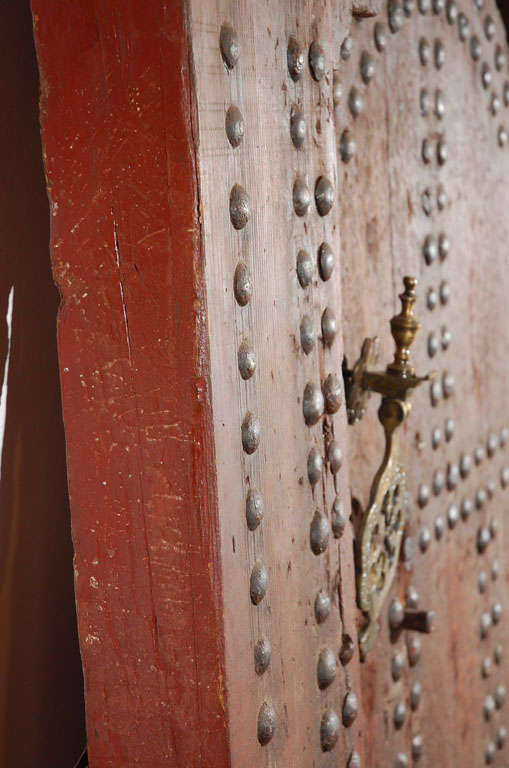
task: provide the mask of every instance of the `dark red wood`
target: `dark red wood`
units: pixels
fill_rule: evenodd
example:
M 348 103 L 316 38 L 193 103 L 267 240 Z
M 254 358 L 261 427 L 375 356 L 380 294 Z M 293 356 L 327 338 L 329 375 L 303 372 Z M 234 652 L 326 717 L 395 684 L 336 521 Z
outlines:
M 41 119 L 51 211 L 51 249 L 55 278 L 62 295 L 58 340 L 67 446 L 80 640 L 84 667 L 90 768 L 133 766 L 225 766 L 229 764 L 225 713 L 222 602 L 203 275 L 188 44 L 182 4 L 151 0 L 33 0 L 34 25 L 41 73 Z

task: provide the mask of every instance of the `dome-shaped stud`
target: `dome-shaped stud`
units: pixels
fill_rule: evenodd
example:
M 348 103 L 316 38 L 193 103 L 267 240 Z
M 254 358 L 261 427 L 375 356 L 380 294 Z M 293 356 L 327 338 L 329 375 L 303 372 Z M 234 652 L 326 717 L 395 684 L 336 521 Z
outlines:
M 239 60 L 240 54 L 240 49 L 236 33 L 232 26 L 227 23 L 222 25 L 220 32 L 220 49 L 223 60 L 228 69 L 233 69 Z
M 358 117 L 362 111 L 364 103 L 362 95 L 358 89 L 355 86 L 351 88 L 349 95 L 348 104 L 351 113 L 354 118 Z
M 495 50 L 494 59 L 495 67 L 497 71 L 502 71 L 506 64 L 506 56 L 501 46 L 497 44 Z
M 434 288 L 430 288 L 427 293 L 426 298 L 426 302 L 427 308 L 431 311 L 436 308 L 438 301 L 438 294 Z
M 506 698 L 506 690 L 505 685 L 501 683 L 496 687 L 494 695 L 495 703 L 497 709 L 501 709 L 504 705 Z
M 305 57 L 301 47 L 297 40 L 293 37 L 290 37 L 288 42 L 287 53 L 287 64 L 289 73 L 292 80 L 297 81 L 302 77 L 305 65 Z
M 457 20 L 458 15 L 458 11 L 457 6 L 455 0 L 448 0 L 446 7 L 446 16 L 447 20 L 450 25 L 454 24 Z
M 341 157 L 343 162 L 349 163 L 355 154 L 356 150 L 356 144 L 352 133 L 349 129 L 345 129 L 342 133 L 340 140 L 340 151 Z
M 455 429 L 455 424 L 453 418 L 449 418 L 445 420 L 444 430 L 444 434 L 446 442 L 450 442 L 454 435 Z
M 352 659 L 355 653 L 356 645 L 353 640 L 351 636 L 347 633 L 343 633 L 342 638 L 342 643 L 339 655 L 340 660 L 343 666 L 347 666 Z
M 493 763 L 495 757 L 496 751 L 495 743 L 492 740 L 487 746 L 484 754 L 485 764 L 490 765 Z
M 451 292 L 450 284 L 445 280 L 440 283 L 440 300 L 443 305 L 447 304 L 450 298 Z
M 497 602 L 492 606 L 492 618 L 493 622 L 495 625 L 499 623 L 502 616 L 503 611 L 501 603 Z
M 473 508 L 473 504 L 471 500 L 467 496 L 462 500 L 460 510 L 461 516 L 463 520 L 467 520 L 472 512 Z
M 237 302 L 242 307 L 248 304 L 252 295 L 252 283 L 250 274 L 245 262 L 239 262 L 236 267 L 234 275 L 234 295 Z
M 478 531 L 477 536 L 477 548 L 479 553 L 481 554 L 485 552 L 491 540 L 491 535 L 489 529 L 485 527 L 481 527 Z
M 409 696 L 411 711 L 416 711 L 419 707 L 422 696 L 422 687 L 420 682 L 416 681 L 412 686 L 410 690 L 410 698 Z
M 423 15 L 427 14 L 430 10 L 431 6 L 431 0 L 418 0 L 418 6 L 419 12 Z
M 238 367 L 242 379 L 247 380 L 251 378 L 256 371 L 257 363 L 257 358 L 254 349 L 248 340 L 244 340 L 239 347 L 238 352 Z
M 342 402 L 342 384 L 336 373 L 330 373 L 324 381 L 323 389 L 325 405 L 325 411 L 330 414 L 333 414 L 337 412 L 341 406 Z
M 295 148 L 301 148 L 304 143 L 306 135 L 306 124 L 303 111 L 299 106 L 293 104 L 290 114 L 290 134 L 292 142 Z
M 324 77 L 326 69 L 325 56 L 324 50 L 320 43 L 313 41 L 310 46 L 309 51 L 309 63 L 311 74 L 314 80 L 318 82 Z
M 245 452 L 250 455 L 254 453 L 257 449 L 260 441 L 261 428 L 259 420 L 253 413 L 248 412 L 245 417 L 241 429 L 242 445 Z
M 394 768 L 408 768 L 408 760 L 407 756 L 403 753 L 398 753 L 395 759 L 394 764 Z
M 508 139 L 508 133 L 504 126 L 500 126 L 497 133 L 497 138 L 499 146 L 502 147 L 506 146 Z
M 343 505 L 339 496 L 336 496 L 332 506 L 331 519 L 331 525 L 334 538 L 339 539 L 343 535 L 346 525 L 346 518 Z
M 431 535 L 428 528 L 422 528 L 419 534 L 419 547 L 422 553 L 425 553 L 429 547 L 431 539 Z
M 476 491 L 475 498 L 476 509 L 482 509 L 486 503 L 487 499 L 487 494 L 484 488 L 480 488 Z
M 335 339 L 337 332 L 337 323 L 335 313 L 327 306 L 322 315 L 321 322 L 322 338 L 325 345 L 331 347 Z
M 412 609 L 416 609 L 418 606 L 419 598 L 418 593 L 414 585 L 409 585 L 405 593 L 405 601 L 407 608 Z
M 455 387 L 455 379 L 453 375 L 446 371 L 445 371 L 442 377 L 442 388 L 444 397 L 447 398 L 451 397 L 454 393 Z
M 253 567 L 250 578 L 250 594 L 251 600 L 254 605 L 258 605 L 265 597 L 268 585 L 268 574 L 264 565 L 258 560 Z
M 307 315 L 304 315 L 301 320 L 300 327 L 300 338 L 302 349 L 307 356 L 313 349 L 316 341 L 316 336 L 311 318 Z
M 331 600 L 328 593 L 324 588 L 317 593 L 314 604 L 314 610 L 315 618 L 318 624 L 324 623 L 330 614 L 331 604 Z
M 443 535 L 445 528 L 444 520 L 441 516 L 437 516 L 435 520 L 434 528 L 435 532 L 435 537 L 437 541 L 441 539 Z
M 500 99 L 496 93 L 493 93 L 491 97 L 490 104 L 490 111 L 493 116 L 495 116 L 499 111 L 501 107 L 501 103 Z
M 305 180 L 299 177 L 294 182 L 292 193 L 292 200 L 295 213 L 300 217 L 304 216 L 307 212 L 311 203 L 311 194 Z
M 240 230 L 244 228 L 248 222 L 250 217 L 250 204 L 249 197 L 245 189 L 238 184 L 235 184 L 232 189 L 230 195 L 230 202 L 229 206 L 230 212 L 230 219 L 233 226 L 236 230 Z
M 419 663 L 422 648 L 422 644 L 420 638 L 413 636 L 407 640 L 407 645 L 408 662 L 411 667 L 415 666 Z
M 256 642 L 254 649 L 254 665 L 256 674 L 260 675 L 264 674 L 270 665 L 271 653 L 271 644 L 267 638 L 263 637 Z
M 439 119 L 443 119 L 445 115 L 445 100 L 443 92 L 439 89 L 436 89 L 435 94 L 435 116 Z
M 406 717 L 406 706 L 403 701 L 396 704 L 393 713 L 393 722 L 396 729 L 400 729 L 403 725 L 405 721 Z
M 495 647 L 493 657 L 494 655 L 494 660 L 497 665 L 500 665 L 502 661 L 503 653 L 503 648 L 501 644 L 497 644 Z
M 492 82 L 492 75 L 489 67 L 487 63 L 483 63 L 481 67 L 481 82 L 484 89 L 488 89 Z
M 481 447 L 483 446 L 477 446 L 474 452 L 474 460 L 477 467 L 480 463 L 481 464 L 485 457 L 485 453 L 483 448 Z
M 389 626 L 394 630 L 398 629 L 401 625 L 403 621 L 404 617 L 404 608 L 400 600 L 396 599 L 391 600 L 389 605 L 388 614 Z
M 309 381 L 305 386 L 303 398 L 303 412 L 305 423 L 309 426 L 315 425 L 324 413 L 324 399 L 321 387 Z
M 423 211 L 428 217 L 433 213 L 435 206 L 435 199 L 431 188 L 428 187 L 422 192 L 421 199 Z
M 438 496 L 441 492 L 444 486 L 445 480 L 445 476 L 443 470 L 435 470 L 433 477 L 433 491 L 434 495 Z
M 429 501 L 430 497 L 430 492 L 429 487 L 425 484 L 420 484 L 418 490 L 417 499 L 418 503 L 421 508 L 427 505 Z
M 342 100 L 343 92 L 343 86 L 340 74 L 338 70 L 334 70 L 333 75 L 333 89 L 332 93 L 333 97 L 333 103 L 336 108 L 339 106 Z
M 472 35 L 470 42 L 470 50 L 471 56 L 474 61 L 480 61 L 482 54 L 482 46 L 480 41 L 477 35 Z
M 445 48 L 442 41 L 440 39 L 436 39 L 434 43 L 434 61 L 436 69 L 440 70 L 443 66 L 445 62 Z
M 425 87 L 420 90 L 419 100 L 419 104 L 421 115 L 426 118 L 430 110 L 431 100 L 429 92 Z M 424 139 L 422 147 L 422 157 L 425 163 L 431 162 L 432 154 L 432 148 L 428 139 Z
M 391 661 L 391 676 L 395 682 L 399 681 L 402 675 L 404 667 L 404 658 L 402 653 L 398 652 L 393 657 Z
M 482 662 L 481 667 L 481 673 L 482 677 L 486 679 L 490 676 L 492 669 L 492 661 L 490 657 L 485 657 Z
M 487 454 L 489 458 L 493 457 L 498 447 L 499 443 L 497 434 L 495 432 L 491 432 L 488 436 L 486 444 Z
M 411 750 L 412 758 L 415 762 L 419 761 L 422 755 L 423 749 L 423 739 L 422 735 L 418 734 L 418 735 L 414 736 L 411 743 Z
M 327 446 L 327 460 L 328 460 L 331 473 L 335 475 L 338 473 L 342 465 L 343 458 L 341 449 L 338 442 L 335 440 L 331 440 Z
M 334 203 L 334 193 L 332 185 L 329 179 L 325 175 L 318 178 L 315 187 L 315 202 L 317 210 L 320 216 L 324 216 L 329 213 Z
M 308 452 L 307 465 L 308 480 L 313 488 L 321 478 L 323 470 L 323 458 L 318 448 L 314 447 Z
M 438 254 L 438 250 L 437 241 L 435 237 L 429 234 L 425 239 L 423 246 L 423 255 L 425 260 L 428 265 L 432 264 L 437 258 Z
M 437 206 L 440 211 L 444 210 L 447 204 L 447 199 L 448 201 L 447 195 L 443 186 L 444 185 L 439 185 L 437 192 Z
M 493 581 L 497 580 L 500 574 L 500 569 L 499 560 L 495 559 L 492 564 L 491 573 L 491 577 Z
M 459 514 L 457 506 L 454 504 L 450 504 L 447 515 L 448 524 L 450 529 L 455 528 L 459 518 Z
M 432 7 L 434 14 L 438 15 L 444 10 L 445 4 L 445 0 L 432 0 Z
M 327 549 L 329 538 L 329 523 L 326 517 L 318 510 L 316 510 L 310 526 L 310 544 L 313 554 L 318 555 L 322 554 Z
M 273 737 L 275 729 L 276 719 L 276 715 L 272 702 L 266 701 L 261 706 L 258 714 L 257 729 L 257 736 L 259 743 L 263 746 L 269 743 Z
M 401 30 L 403 26 L 404 18 L 404 14 L 402 6 L 399 0 L 389 0 L 388 7 L 388 21 L 390 30 L 394 34 Z
M 334 254 L 329 244 L 324 241 L 320 246 L 318 252 L 318 261 L 320 277 L 321 277 L 323 281 L 328 281 L 332 275 L 335 264 Z
M 347 61 L 350 57 L 353 51 L 354 44 L 353 37 L 349 35 L 343 41 L 340 47 L 340 54 L 343 61 Z
M 361 759 L 359 754 L 355 751 L 353 751 L 350 755 L 348 760 L 347 767 L 348 768 L 361 768 Z
M 507 730 L 504 726 L 500 726 L 497 732 L 496 739 L 496 741 L 498 749 L 502 749 L 504 746 L 506 742 L 507 738 Z
M 336 744 L 338 739 L 340 726 L 339 717 L 333 709 L 329 708 L 325 710 L 322 716 L 320 726 L 320 738 L 321 748 L 323 752 L 328 752 L 332 750 Z
M 439 338 L 435 332 L 431 332 L 428 337 L 428 341 L 427 345 L 428 355 L 433 358 L 438 351 L 440 347 L 440 342 Z
M 465 14 L 462 12 L 458 14 L 457 23 L 458 21 L 458 32 L 460 40 L 464 42 L 468 40 L 470 36 L 470 25 L 468 19 Z
M 433 429 L 431 439 L 432 444 L 432 448 L 435 450 L 440 446 L 441 442 L 441 431 L 439 427 Z
M 254 531 L 259 526 L 263 519 L 264 515 L 264 505 L 261 493 L 255 488 L 250 488 L 247 494 L 246 501 L 246 522 L 249 530 Z
M 438 248 L 440 260 L 443 261 L 447 258 L 450 250 L 450 245 L 449 238 L 444 233 L 440 233 L 438 240 Z
M 492 695 L 488 695 L 485 699 L 483 705 L 483 712 L 484 718 L 486 721 L 490 721 L 495 711 L 496 706 L 495 705 L 495 701 Z
M 472 466 L 472 460 L 471 456 L 467 454 L 463 454 L 460 458 L 460 462 L 459 465 L 461 477 L 464 479 L 468 476 L 471 470 Z
M 324 648 L 319 653 L 317 665 L 317 679 L 318 687 L 323 690 L 330 686 L 334 680 L 336 676 L 338 666 L 335 654 L 330 648 Z
M 502 488 L 506 488 L 509 484 L 509 467 L 507 466 L 506 466 L 502 468 L 500 476 L 500 481 Z
M 431 406 L 436 407 L 441 400 L 442 392 L 442 387 L 440 381 L 434 380 L 436 381 L 431 382 L 430 387 L 430 394 Z
M 296 266 L 297 276 L 301 287 L 304 288 L 308 287 L 312 281 L 314 265 L 313 266 L 313 261 L 309 253 L 305 249 L 300 249 L 297 255 Z
M 484 31 L 487 39 L 492 40 L 496 33 L 496 28 L 494 20 L 491 16 L 487 15 L 484 21 Z
M 488 498 L 492 499 L 495 493 L 496 487 L 496 486 L 495 482 L 493 480 L 489 480 L 487 484 L 486 489 L 488 496 Z
M 235 148 L 241 144 L 244 136 L 244 122 L 243 117 L 239 109 L 236 105 L 231 105 L 228 110 L 225 117 L 225 129 L 228 140 L 231 146 Z
M 356 719 L 358 712 L 358 703 L 356 695 L 351 691 L 346 694 L 343 704 L 342 715 L 343 725 L 346 727 L 350 727 Z
M 445 164 L 448 158 L 448 147 L 444 138 L 440 138 L 437 144 L 437 160 L 440 166 Z
M 375 66 L 374 61 L 372 57 L 367 51 L 363 51 L 360 62 L 360 72 L 363 82 L 367 85 L 370 83 L 374 76 L 375 72 Z
M 374 30 L 374 39 L 376 48 L 379 53 L 384 51 L 387 45 L 387 38 L 385 28 L 381 22 L 376 22 Z
M 503 89 L 503 97 L 504 105 L 505 107 L 509 106 L 509 83 L 507 80 L 504 84 Z
M 497 537 L 499 529 L 499 525 L 497 519 L 495 518 L 490 521 L 489 528 L 490 534 L 492 539 L 494 539 Z
M 431 142 L 428 138 L 424 138 L 422 142 L 422 146 L 421 151 L 422 159 L 427 165 L 431 162 L 433 155 L 433 147 Z

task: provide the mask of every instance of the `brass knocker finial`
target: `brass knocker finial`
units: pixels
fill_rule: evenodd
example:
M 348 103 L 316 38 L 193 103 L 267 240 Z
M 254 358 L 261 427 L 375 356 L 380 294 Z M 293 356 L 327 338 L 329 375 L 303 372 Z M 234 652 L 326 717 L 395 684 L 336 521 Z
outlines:
M 402 310 L 389 321 L 396 348 L 393 361 L 382 373 L 369 369 L 379 361 L 379 343 L 376 337 L 364 341 L 359 359 L 352 370 L 344 369 L 348 420 L 352 424 L 362 418 L 371 391 L 383 395 L 378 415 L 385 432 L 386 442 L 384 457 L 372 483 L 369 503 L 362 517 L 360 532 L 356 544 L 358 603 L 368 619 L 359 636 L 361 658 L 364 660 L 376 637 L 378 629 L 377 620 L 393 579 L 398 560 L 404 526 L 408 511 L 408 504 L 404 472 L 399 461 L 399 434 L 397 430 L 411 411 L 409 398 L 416 387 L 435 374 L 418 377 L 410 363 L 410 350 L 420 326 L 413 313 L 416 296 L 417 279 L 406 276 L 403 281 L 405 289 L 400 295 Z

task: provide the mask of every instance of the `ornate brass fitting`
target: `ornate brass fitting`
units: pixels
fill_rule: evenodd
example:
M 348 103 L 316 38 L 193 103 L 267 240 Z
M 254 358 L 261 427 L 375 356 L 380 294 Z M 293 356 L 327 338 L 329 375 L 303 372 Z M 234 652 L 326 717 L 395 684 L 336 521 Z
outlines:
M 400 296 L 403 310 L 390 321 L 392 335 L 396 346 L 394 359 L 383 373 L 369 369 L 379 361 L 379 342 L 376 337 L 364 341 L 359 359 L 352 370 L 344 370 L 348 419 L 351 425 L 362 418 L 371 391 L 383 395 L 378 415 L 385 432 L 386 443 L 384 457 L 372 483 L 369 504 L 363 514 L 356 545 L 358 602 L 367 619 L 359 637 L 361 658 L 365 659 L 377 636 L 379 615 L 395 574 L 408 507 L 405 474 L 400 464 L 399 428 L 411 410 L 409 399 L 416 386 L 433 377 L 434 373 L 419 378 L 410 364 L 410 349 L 420 326 L 413 313 L 417 280 L 407 276 L 403 279 L 405 290 Z

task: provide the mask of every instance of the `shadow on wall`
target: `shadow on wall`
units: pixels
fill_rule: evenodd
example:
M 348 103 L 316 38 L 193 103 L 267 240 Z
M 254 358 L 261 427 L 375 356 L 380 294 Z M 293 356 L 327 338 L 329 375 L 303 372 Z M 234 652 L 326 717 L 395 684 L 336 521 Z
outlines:
M 71 768 L 77 762 L 85 744 L 83 686 L 76 627 L 64 437 L 61 412 L 56 343 L 56 316 L 59 299 L 51 277 L 49 254 L 49 213 L 44 180 L 38 116 L 38 80 L 29 3 L 25 0 L 0 4 L 0 246 L 0 440 L 1 444 L 0 491 L 0 768 L 32 768 L 43 764 L 58 768 Z

